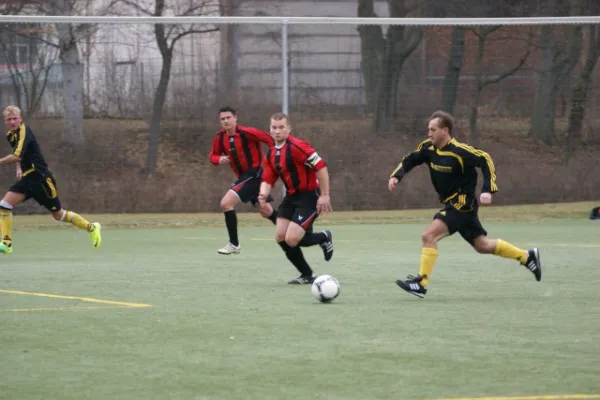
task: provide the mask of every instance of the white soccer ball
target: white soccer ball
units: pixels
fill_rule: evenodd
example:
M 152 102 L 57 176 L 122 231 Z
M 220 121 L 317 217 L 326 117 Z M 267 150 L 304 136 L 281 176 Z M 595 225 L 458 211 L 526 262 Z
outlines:
M 321 275 L 316 278 L 312 284 L 311 290 L 315 298 L 322 303 L 328 303 L 334 300 L 339 295 L 340 291 L 340 286 L 338 281 L 333 277 L 329 275 Z

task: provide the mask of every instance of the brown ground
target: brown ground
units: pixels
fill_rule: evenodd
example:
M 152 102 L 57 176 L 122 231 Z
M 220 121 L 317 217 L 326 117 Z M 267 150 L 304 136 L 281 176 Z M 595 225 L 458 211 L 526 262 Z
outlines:
M 219 210 L 219 201 L 233 179 L 230 167 L 212 167 L 207 156 L 217 129 L 216 120 L 205 123 L 194 121 L 168 122 L 164 124 L 159 153 L 159 173 L 151 178 L 144 171 L 147 148 L 147 126 L 144 121 L 130 120 L 91 119 L 85 121 L 87 144 L 71 156 L 59 142 L 62 120 L 40 120 L 30 123 L 56 176 L 60 195 L 65 207 L 87 213 L 110 213 L 211 212 Z M 399 193 L 387 193 L 387 178 L 405 153 L 413 148 L 424 138 L 425 130 L 416 134 L 400 133 L 392 137 L 379 137 L 369 132 L 369 120 L 361 118 L 347 119 L 341 121 L 306 119 L 293 121 L 295 134 L 308 140 L 328 162 L 332 183 L 332 202 L 335 210 L 374 210 L 437 207 L 437 199 L 428 178 L 427 168 L 423 166 L 413 172 L 402 182 Z M 479 147 L 489 152 L 495 161 L 499 191 L 495 198 L 495 204 L 550 203 L 568 201 L 587 201 L 600 199 L 600 177 L 597 160 L 600 144 L 585 143 L 568 166 L 562 161 L 562 146 L 551 147 L 536 143 L 527 137 L 528 123 L 513 119 L 486 119 L 481 124 L 483 135 Z M 7 188 L 14 179 L 14 166 L 4 168 L 0 182 Z M 21 213 L 44 211 L 32 201 L 20 208 Z M 458 140 L 467 140 L 463 135 L 457 134 Z M 239 121 L 250 125 L 254 121 Z M 249 210 L 247 205 L 240 210 Z

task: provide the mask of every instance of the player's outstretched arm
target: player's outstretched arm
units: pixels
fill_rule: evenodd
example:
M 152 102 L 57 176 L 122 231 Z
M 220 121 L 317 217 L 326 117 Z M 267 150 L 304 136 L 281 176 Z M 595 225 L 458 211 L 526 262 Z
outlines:
M 272 185 L 268 183 L 263 181 L 260 186 L 258 197 L 259 203 L 262 204 L 266 204 L 267 200 L 268 197 L 271 192 L 272 188 Z
M 415 167 L 422 164 L 427 161 L 427 152 L 431 144 L 431 140 L 426 140 L 418 145 L 416 150 L 406 155 L 390 175 L 388 183 L 388 189 L 393 192 L 403 177 Z

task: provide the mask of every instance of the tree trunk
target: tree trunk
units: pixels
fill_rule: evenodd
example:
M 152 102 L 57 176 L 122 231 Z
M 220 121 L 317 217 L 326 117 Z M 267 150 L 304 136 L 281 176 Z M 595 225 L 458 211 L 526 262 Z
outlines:
M 585 112 L 585 107 L 588 99 L 587 95 L 593 79 L 593 72 L 596 66 L 598 58 L 600 55 L 600 33 L 598 27 L 594 25 L 590 25 L 589 30 L 589 53 L 581 73 L 577 79 L 572 91 L 572 102 L 568 121 L 567 136 L 567 141 L 565 158 L 568 161 L 574 153 L 577 145 L 581 139 L 581 134 Z
M 381 80 L 378 87 L 374 123 L 374 129 L 377 134 L 383 134 L 388 133 L 392 130 L 393 126 L 394 115 L 397 110 L 397 101 L 401 71 L 404 63 L 417 46 L 422 38 L 423 32 L 422 28 L 408 28 L 401 26 L 390 26 L 388 29 L 388 36 L 385 45 L 385 52 L 383 58 Z
M 451 42 L 443 85 L 441 108 L 447 112 L 453 113 L 456 101 L 459 86 L 459 82 L 463 59 L 465 43 L 465 38 L 466 28 L 459 26 L 454 26 L 452 29 Z
M 162 118 L 170 77 L 172 62 L 172 54 L 167 56 L 163 55 L 163 61 L 159 83 L 155 91 L 152 113 L 149 129 L 149 140 L 147 162 L 147 171 L 151 176 L 156 172 L 157 166 L 157 160 L 160 131 L 160 125 Z
M 362 71 L 365 89 L 365 112 L 369 114 L 373 113 L 376 107 L 376 98 L 378 89 L 378 85 L 381 79 L 382 54 L 384 42 L 382 28 L 377 25 L 359 25 L 358 30 L 361 41 L 361 59 Z M 358 9 L 358 17 L 376 17 L 373 8 L 373 0 L 359 0 Z
M 80 60 L 77 39 L 72 32 L 74 28 L 71 24 L 56 24 L 56 29 L 58 34 L 60 51 L 59 56 L 61 62 L 62 76 L 63 81 L 64 127 L 61 138 L 63 142 L 73 145 L 82 145 L 85 141 L 83 126 L 84 111 L 83 92 L 84 85 L 83 78 L 83 67 Z M 52 0 L 51 5 L 53 11 L 55 15 L 71 15 L 73 6 L 71 2 L 66 0 Z
M 557 87 L 557 77 L 555 72 L 554 63 L 555 52 L 553 33 L 553 26 L 547 25 L 543 25 L 540 31 L 541 40 L 540 45 L 541 50 L 540 65 L 534 101 L 530 135 L 534 138 L 542 141 L 547 144 L 551 144 L 554 139 L 554 127 Z

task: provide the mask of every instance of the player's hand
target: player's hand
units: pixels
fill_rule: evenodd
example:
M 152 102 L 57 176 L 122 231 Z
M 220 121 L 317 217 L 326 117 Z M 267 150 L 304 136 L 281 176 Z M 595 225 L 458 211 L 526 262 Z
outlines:
M 331 212 L 332 210 L 331 204 L 330 201 L 330 197 L 327 195 L 322 195 L 318 198 L 317 205 L 317 213 L 320 214 L 326 212 Z
M 20 168 L 16 170 L 16 178 L 18 181 L 21 180 L 22 176 L 23 176 L 22 169 L 20 169 Z
M 230 164 L 230 160 L 228 156 L 221 156 L 219 160 L 219 164 L 222 165 L 226 164 Z
M 394 191 L 399 182 L 399 181 L 397 178 L 393 177 L 389 179 L 388 186 L 389 191 L 392 192 Z
M 258 196 L 258 200 L 261 205 L 265 205 L 267 201 L 267 199 L 269 194 L 261 193 L 259 193 Z
M 490 205 L 492 202 L 492 197 L 491 193 L 481 193 L 480 198 L 480 203 L 483 205 Z

